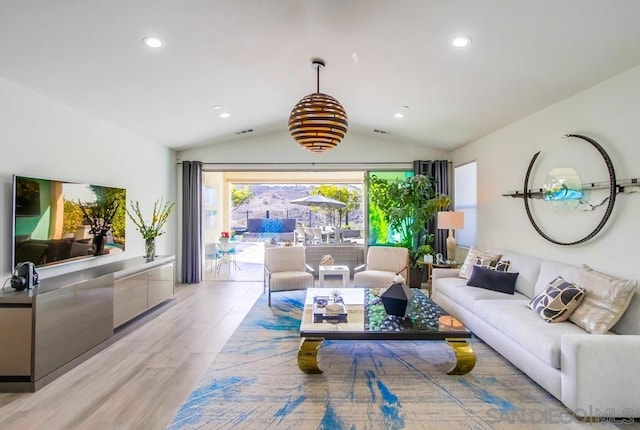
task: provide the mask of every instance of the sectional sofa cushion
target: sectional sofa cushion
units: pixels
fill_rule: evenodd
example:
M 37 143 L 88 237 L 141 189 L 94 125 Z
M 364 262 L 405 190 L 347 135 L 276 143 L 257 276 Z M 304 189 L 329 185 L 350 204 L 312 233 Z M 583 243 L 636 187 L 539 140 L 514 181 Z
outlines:
M 556 277 L 545 290 L 529 302 L 528 307 L 536 312 L 547 322 L 559 322 L 566 321 L 584 299 L 585 293 L 584 289 L 572 283 L 568 282 L 561 277 Z
M 474 313 L 486 323 L 498 330 L 505 336 L 550 366 L 559 369 L 561 364 L 561 341 L 563 336 L 569 334 L 586 334 L 581 328 L 568 322 L 563 322 L 555 324 L 549 324 L 526 307 L 528 300 L 505 300 L 477 300 L 474 305 Z
M 497 261 L 499 260 L 501 255 L 496 253 L 488 252 L 481 251 L 473 247 L 469 251 L 461 267 L 459 272 L 459 276 L 465 279 L 469 279 L 471 275 L 474 266 L 477 258 L 494 260 Z
M 587 290 L 582 304 L 569 317 L 570 321 L 592 334 L 601 334 L 609 331 L 621 317 L 627 308 L 633 296 L 633 292 L 637 284 L 636 280 L 624 280 L 596 271 L 585 265 L 580 272 L 578 278 L 578 284 Z
M 513 295 L 515 291 L 515 285 L 518 273 L 507 272 L 503 272 L 479 266 L 474 266 L 470 277 L 467 283 L 468 286 L 476 287 Z
M 549 260 L 541 262 L 538 278 L 534 287 L 533 293 L 530 297 L 535 297 L 545 290 L 551 281 L 553 281 L 556 277 L 560 276 L 568 282 L 581 285 L 578 281 L 578 276 L 580 272 L 580 267 L 564 263 Z
M 509 271 L 520 273 L 519 274 L 516 283 L 516 291 L 527 296 L 530 299 L 534 297 L 534 286 L 535 286 L 539 276 L 541 266 L 543 261 L 537 258 L 510 251 L 497 251 L 502 254 L 501 259 L 510 261 Z M 546 285 L 553 277 L 546 280 Z M 554 276 L 560 275 L 559 273 Z
M 467 280 L 457 277 L 452 277 L 448 278 L 442 278 L 438 280 L 438 293 L 449 297 L 468 310 L 473 311 L 475 302 L 479 300 L 490 300 L 494 299 L 515 300 L 523 301 L 524 305 L 529 301 L 529 298 L 516 292 L 514 295 L 510 295 L 490 290 L 467 286 Z
M 627 309 L 619 320 L 614 326 L 611 331 L 617 334 L 632 335 L 640 335 L 640 284 L 636 283 L 636 285 L 633 296 Z

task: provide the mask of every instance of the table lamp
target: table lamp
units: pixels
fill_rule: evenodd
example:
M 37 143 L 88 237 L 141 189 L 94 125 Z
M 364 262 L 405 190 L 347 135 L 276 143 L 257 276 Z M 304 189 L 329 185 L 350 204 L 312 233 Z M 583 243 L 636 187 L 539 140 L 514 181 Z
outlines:
M 446 242 L 447 252 L 447 260 L 455 260 L 456 241 L 452 231 L 455 229 L 462 229 L 464 226 L 464 213 L 455 211 L 445 211 L 437 213 L 437 229 L 448 229 L 449 231 Z

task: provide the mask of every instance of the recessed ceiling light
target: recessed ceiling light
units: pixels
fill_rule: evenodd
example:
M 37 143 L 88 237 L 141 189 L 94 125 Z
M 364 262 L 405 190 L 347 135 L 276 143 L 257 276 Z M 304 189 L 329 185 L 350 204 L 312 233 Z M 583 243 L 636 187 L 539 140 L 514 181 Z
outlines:
M 455 47 L 459 48 L 466 47 L 471 44 L 471 38 L 467 36 L 461 36 L 453 39 L 451 43 Z
M 143 39 L 143 44 L 148 47 L 151 48 L 159 48 L 163 46 L 164 46 L 164 41 L 161 39 L 157 37 L 153 36 L 148 36 L 144 38 Z
M 221 106 L 217 105 L 214 105 L 213 108 L 214 110 L 218 110 L 221 109 Z
M 226 112 L 222 112 L 224 113 L 219 114 L 219 117 L 225 119 L 223 118 L 227 118 L 230 117 L 230 113 Z
M 407 105 L 403 105 L 400 110 L 395 113 L 394 116 L 394 117 L 399 118 L 404 118 L 404 112 L 405 112 L 409 110 L 409 106 Z

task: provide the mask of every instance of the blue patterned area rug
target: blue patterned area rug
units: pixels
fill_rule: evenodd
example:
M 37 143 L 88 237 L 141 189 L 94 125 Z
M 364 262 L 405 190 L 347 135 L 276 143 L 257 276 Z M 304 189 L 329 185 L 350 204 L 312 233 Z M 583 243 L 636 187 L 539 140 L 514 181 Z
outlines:
M 203 429 L 321 429 L 331 430 L 382 429 L 474 429 L 531 428 L 558 429 L 591 427 L 616 428 L 608 423 L 588 424 L 577 422 L 561 404 L 481 341 L 475 338 L 470 341 L 477 355 L 477 364 L 470 374 L 462 376 L 450 376 L 446 374 L 454 362 L 453 353 L 445 342 L 429 341 L 417 342 L 325 341 L 319 352 L 319 367 L 325 371 L 320 375 L 306 375 L 297 366 L 297 349 L 300 343 L 299 328 L 304 292 L 274 293 L 272 307 L 267 306 L 266 295 L 260 298 L 203 377 L 201 384 L 186 400 L 168 427 L 172 430 Z

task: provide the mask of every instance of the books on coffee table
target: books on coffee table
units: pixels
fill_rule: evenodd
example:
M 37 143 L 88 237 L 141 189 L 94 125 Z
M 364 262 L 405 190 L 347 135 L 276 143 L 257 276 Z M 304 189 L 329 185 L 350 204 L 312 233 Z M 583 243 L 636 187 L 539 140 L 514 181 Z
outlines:
M 347 314 L 348 316 L 347 308 L 342 299 L 340 297 L 337 302 L 332 299 L 328 296 L 314 296 L 313 311 L 313 319 L 314 323 L 331 322 L 347 322 Z

